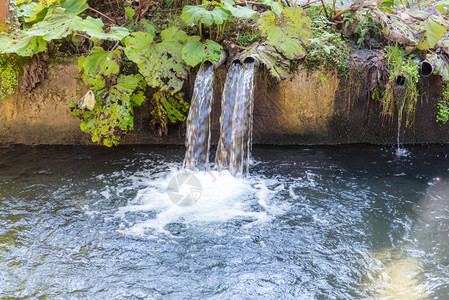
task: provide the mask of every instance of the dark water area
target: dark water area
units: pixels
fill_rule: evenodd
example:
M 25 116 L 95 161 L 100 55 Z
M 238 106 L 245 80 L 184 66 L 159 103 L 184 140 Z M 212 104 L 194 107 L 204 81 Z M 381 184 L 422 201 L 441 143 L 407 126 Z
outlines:
M 190 174 L 200 181 L 198 201 L 190 207 L 178 207 L 168 197 L 167 186 L 180 171 L 184 155 L 184 147 L 119 147 L 115 149 L 76 146 L 58 147 L 0 146 L 0 298 L 19 298 L 160 299 L 350 299 L 358 298 L 447 299 L 449 290 L 449 146 L 407 146 L 408 155 L 396 157 L 394 147 L 357 145 L 332 147 L 254 147 L 250 176 L 238 179 L 225 172 L 212 171 Z

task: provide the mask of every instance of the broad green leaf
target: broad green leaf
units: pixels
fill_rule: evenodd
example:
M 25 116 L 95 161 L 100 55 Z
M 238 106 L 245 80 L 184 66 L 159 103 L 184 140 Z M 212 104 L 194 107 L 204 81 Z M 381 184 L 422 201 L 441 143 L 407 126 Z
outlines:
M 133 75 L 128 75 L 126 76 L 122 75 L 117 79 L 117 83 L 114 88 L 115 88 L 120 91 L 120 92 L 130 96 L 138 87 L 142 87 L 141 82 L 142 84 L 143 78 L 140 74 L 135 74 Z M 125 97 L 124 100 L 125 102 L 130 103 L 129 101 L 130 97 Z
M 439 1 L 434 4 L 435 8 L 442 14 L 445 15 L 446 13 L 444 8 L 449 8 L 449 1 L 447 0 L 441 0 L 443 1 Z
M 119 40 L 130 33 L 125 29 L 120 27 L 112 27 L 110 33 L 105 34 L 102 28 L 103 24 L 100 19 L 94 19 L 90 17 L 84 20 L 77 16 L 66 13 L 65 8 L 55 7 L 48 10 L 44 20 L 36 23 L 29 29 L 19 31 L 16 40 L 10 42 L 11 46 L 2 50 L 6 53 L 16 53 L 22 56 L 30 56 L 45 50 L 47 42 L 64 38 L 71 35 L 81 32 L 91 35 L 93 39 L 97 38 Z
M 124 51 L 128 58 L 138 64 L 143 62 L 145 57 L 149 56 L 153 46 L 153 42 L 154 36 L 146 32 L 136 32 L 133 33 L 125 39 L 125 46 Z
M 35 2 L 31 2 L 29 3 L 25 3 L 18 5 L 17 6 L 17 17 L 20 18 L 29 18 L 34 15 L 33 10 L 37 5 L 37 3 Z
M 205 51 L 206 49 L 205 45 L 198 41 L 193 42 L 189 43 L 182 49 L 182 57 L 187 64 L 188 65 L 194 67 L 199 64 L 203 62 L 206 55 Z
M 44 19 L 47 13 L 49 7 L 58 2 L 58 0 L 40 0 L 35 7 L 32 12 L 33 12 L 32 16 L 26 19 L 26 22 L 30 23 L 34 22 L 38 22 Z
M 146 98 L 143 92 L 139 92 L 139 93 L 132 96 L 131 99 L 133 106 L 141 106 L 141 105 Z
M 77 15 L 86 10 L 89 6 L 86 0 L 61 0 L 61 4 L 64 9 L 65 7 L 66 12 L 69 14 Z
M 139 31 L 143 31 L 148 33 L 153 36 L 157 35 L 156 34 L 156 29 L 153 23 L 146 19 L 141 19 L 138 24 L 138 27 Z
M 44 20 L 35 24 L 30 29 L 19 31 L 16 41 L 11 42 L 11 46 L 3 50 L 4 53 L 16 53 L 21 56 L 31 56 L 47 49 L 47 42 L 49 41 L 63 38 L 71 34 L 75 33 L 75 29 L 81 27 L 82 19 L 76 16 L 65 14 L 65 10 L 62 8 L 54 8 L 49 10 Z
M 41 36 L 45 41 L 49 41 L 63 38 L 69 35 L 74 33 L 76 28 L 80 28 L 81 26 L 82 19 L 76 16 L 70 16 L 64 13 L 64 10 L 60 8 L 55 8 L 57 9 L 49 10 L 44 20 L 35 24 L 29 29 L 21 33 L 25 36 Z
M 183 95 L 184 94 L 180 93 L 175 95 L 161 95 L 160 101 L 164 108 L 167 117 L 172 124 L 179 121 L 185 121 L 186 117 L 185 114 L 187 111 L 189 106 L 183 99 Z
M 283 3 L 282 5 L 281 1 L 275 0 L 259 0 L 258 2 L 262 3 L 262 4 L 270 6 L 273 12 L 278 16 L 281 14 L 284 8 Z
M 290 75 L 290 60 L 286 59 L 278 52 L 274 46 L 270 45 L 259 45 L 254 47 L 244 54 L 241 58 L 243 60 L 248 57 L 255 57 L 262 64 L 267 68 L 272 76 L 279 81 L 287 79 Z
M 130 34 L 129 30 L 127 28 L 123 27 L 122 27 L 115 26 L 111 27 L 109 32 L 107 33 L 106 34 L 106 38 L 104 39 L 111 40 L 120 41 L 122 40 Z
M 426 19 L 424 23 L 425 31 L 418 44 L 417 43 L 417 48 L 421 50 L 425 50 L 432 49 L 436 44 L 445 34 L 447 30 L 448 26 L 448 22 L 441 17 L 435 16 L 433 15 Z
M 235 4 L 233 0 L 222 0 L 225 9 L 229 11 L 234 17 L 244 19 L 248 19 L 256 15 L 258 13 L 249 7 L 235 6 L 233 5 Z
M 171 42 L 184 43 L 188 39 L 188 35 L 183 31 L 175 27 L 171 27 L 166 29 L 161 32 L 161 39 L 166 42 Z
M 133 18 L 136 13 L 134 9 L 130 7 L 126 7 L 125 10 L 125 12 L 129 20 L 133 20 Z
M 190 6 L 188 5 L 184 6 L 181 16 L 181 19 L 188 25 L 197 25 L 201 22 L 203 24 L 207 27 L 209 27 L 215 24 L 220 25 L 224 23 L 228 19 L 231 14 L 229 11 L 219 6 L 215 6 L 213 10 L 207 10 L 208 3 L 202 4 L 204 5 Z
M 137 64 L 139 71 L 144 77 L 147 82 L 150 86 L 174 93 L 180 90 L 187 75 L 187 67 L 182 58 L 182 50 L 188 38 L 186 34 L 176 28 L 168 28 L 161 33 L 162 41 L 156 44 L 153 43 L 153 37 L 149 33 L 139 32 L 133 33 L 125 39 L 125 46 L 124 51 L 128 58 Z
M 17 41 L 13 39 L 13 37 L 4 32 L 2 33 L 0 33 L 0 53 L 2 53 L 5 49 L 9 48 L 12 44 L 17 42 Z
M 221 45 L 211 40 L 206 40 L 203 45 L 200 41 L 200 36 L 191 36 L 188 40 L 187 45 L 183 48 L 182 55 L 183 60 L 190 66 L 193 67 L 205 61 L 219 61 L 222 49 Z
M 383 32 L 388 40 L 396 43 L 408 45 L 416 45 L 418 40 L 414 33 L 411 29 L 400 17 L 393 14 L 384 13 L 379 11 L 378 15 L 381 21 L 383 29 Z
M 116 75 L 119 73 L 120 69 L 121 52 L 118 50 L 111 51 L 107 51 L 100 47 L 94 47 L 91 51 L 89 55 L 85 57 L 83 56 L 79 58 L 78 63 L 78 68 L 80 72 L 83 72 L 81 76 L 86 85 L 90 86 L 94 93 L 101 89 L 105 86 L 105 77 L 112 75 Z
M 103 27 L 104 25 L 101 19 L 93 18 L 88 16 L 80 25 L 79 31 L 85 33 L 90 36 L 92 40 L 115 40 L 119 41 L 129 35 L 128 29 L 121 27 L 114 27 L 116 26 L 111 27 L 109 32 L 107 33 L 104 32 Z
M 93 18 L 89 16 L 85 19 L 84 19 L 81 25 L 80 31 L 85 33 L 95 40 L 98 39 L 102 39 L 106 36 L 103 30 L 103 28 L 104 24 L 102 20 L 98 18 Z
M 113 74 L 118 75 L 120 66 L 119 62 L 121 59 L 121 52 L 118 50 L 111 51 L 107 51 L 100 47 L 94 47 L 86 58 L 82 66 L 85 71 L 90 74 L 106 76 Z
M 284 8 L 284 7 L 280 1 L 271 1 L 272 3 L 271 2 L 271 7 L 273 11 L 278 16 L 280 16 Z
M 219 61 L 222 50 L 222 46 L 219 44 L 211 40 L 206 40 L 205 45 L 206 43 L 206 53 L 208 56 L 205 60 L 215 61 Z
M 183 31 L 175 27 L 171 27 L 166 29 L 161 32 L 161 36 L 162 42 L 156 45 L 155 50 L 161 53 L 168 53 L 176 59 L 181 61 L 182 57 L 182 49 L 185 44 L 189 38 L 187 34 Z
M 303 10 L 298 7 L 290 7 L 283 10 L 283 11 L 279 17 L 275 15 L 272 11 L 268 11 L 262 14 L 257 24 L 262 34 L 267 37 L 268 42 L 282 52 L 286 58 L 291 59 L 299 58 L 305 56 L 306 52 L 306 48 L 310 43 L 309 39 L 312 37 L 311 24 L 311 20 L 305 14 Z
M 15 43 L 10 44 L 10 46 L 4 49 L 3 49 L 2 53 L 15 53 L 21 56 L 27 56 L 29 57 L 44 51 L 47 49 L 47 43 L 42 37 L 38 36 L 28 36 L 30 37 L 25 37 L 19 40 Z

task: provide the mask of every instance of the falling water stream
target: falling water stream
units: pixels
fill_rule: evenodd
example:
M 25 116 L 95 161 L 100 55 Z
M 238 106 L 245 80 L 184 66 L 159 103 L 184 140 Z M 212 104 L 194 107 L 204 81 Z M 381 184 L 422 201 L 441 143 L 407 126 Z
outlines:
M 251 60 L 242 64 L 238 62 L 233 63 L 228 73 L 225 83 L 222 99 L 222 110 L 220 120 L 221 127 L 219 144 L 218 145 L 216 159 L 219 170 L 228 169 L 233 174 L 248 174 L 251 153 L 252 137 L 253 107 L 254 103 L 253 99 L 255 66 L 255 62 L 252 58 Z
M 207 169 L 209 161 L 210 133 L 210 125 L 211 123 L 210 116 L 213 98 L 213 88 L 214 68 L 211 63 L 204 63 L 200 68 L 196 77 L 193 96 L 191 101 L 189 113 L 187 120 L 186 143 L 186 152 L 184 162 L 184 167 L 188 169 L 194 169 L 203 170 Z
M 223 90 L 222 99 L 222 103 L 220 121 L 220 135 L 216 157 L 217 164 L 220 169 L 227 168 L 229 167 L 231 154 L 232 142 L 233 113 L 238 90 L 235 88 L 238 83 L 242 69 L 242 65 L 239 63 L 233 63 L 229 69 L 226 78 Z

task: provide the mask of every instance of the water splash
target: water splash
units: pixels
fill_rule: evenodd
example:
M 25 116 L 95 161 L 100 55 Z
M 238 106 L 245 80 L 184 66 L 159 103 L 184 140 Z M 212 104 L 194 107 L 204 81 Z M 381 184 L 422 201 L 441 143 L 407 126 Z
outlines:
M 214 69 L 212 64 L 208 63 L 204 63 L 200 68 L 195 81 L 194 91 L 187 120 L 186 143 L 186 152 L 184 162 L 184 168 L 191 169 L 196 169 L 203 170 L 207 169 L 209 159 L 210 137 L 210 115 L 213 98 L 213 87 Z
M 408 149 L 403 148 L 402 149 L 399 145 L 396 149 L 395 153 L 396 157 L 400 158 L 401 157 L 408 157 L 410 155 L 410 151 L 406 150 Z
M 164 171 L 146 182 L 146 187 L 138 191 L 136 197 L 126 206 L 119 208 L 115 216 L 121 220 L 119 231 L 124 234 L 149 239 L 156 239 L 161 236 L 172 236 L 174 231 L 194 225 L 200 230 L 206 230 L 214 224 L 220 225 L 229 222 L 242 222 L 241 226 L 248 229 L 268 223 L 280 215 L 284 214 L 290 210 L 290 205 L 284 202 L 280 203 L 273 199 L 286 188 L 276 180 L 271 180 L 262 176 L 258 176 L 243 178 L 236 178 L 227 171 L 220 172 L 214 171 L 205 171 L 195 172 L 188 170 L 179 170 L 172 168 L 168 171 Z M 170 199 L 170 195 L 167 191 L 167 182 L 180 174 L 189 174 L 198 180 L 201 191 L 198 201 L 190 206 L 180 206 Z M 186 193 L 185 189 L 180 188 L 178 193 Z M 139 219 L 139 215 L 144 217 Z
M 243 64 L 237 62 L 233 63 L 227 76 L 222 98 L 222 110 L 220 120 L 221 127 L 219 144 L 217 150 L 217 163 L 219 170 L 228 168 L 232 175 L 241 174 L 248 174 L 251 151 L 252 139 L 252 121 L 254 101 L 254 96 L 253 92 L 254 88 L 255 61 L 250 61 Z

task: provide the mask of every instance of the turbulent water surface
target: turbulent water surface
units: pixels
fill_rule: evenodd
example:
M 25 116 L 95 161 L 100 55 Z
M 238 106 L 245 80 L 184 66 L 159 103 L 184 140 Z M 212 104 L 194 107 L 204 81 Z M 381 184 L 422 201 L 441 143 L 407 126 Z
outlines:
M 80 147 L 34 147 L 12 146 L 0 148 L 0 298 L 25 297 L 112 299 L 130 298 L 207 299 L 328 299 L 379 298 L 385 297 L 409 299 L 435 298 L 446 299 L 449 292 L 449 169 L 448 147 L 409 147 L 407 156 L 396 157 L 395 149 L 363 146 L 300 148 L 254 148 L 250 176 L 238 180 L 225 172 L 180 173 L 185 149 L 170 147 L 100 149 Z M 190 195 L 193 205 L 177 206 L 173 200 L 177 194 Z

